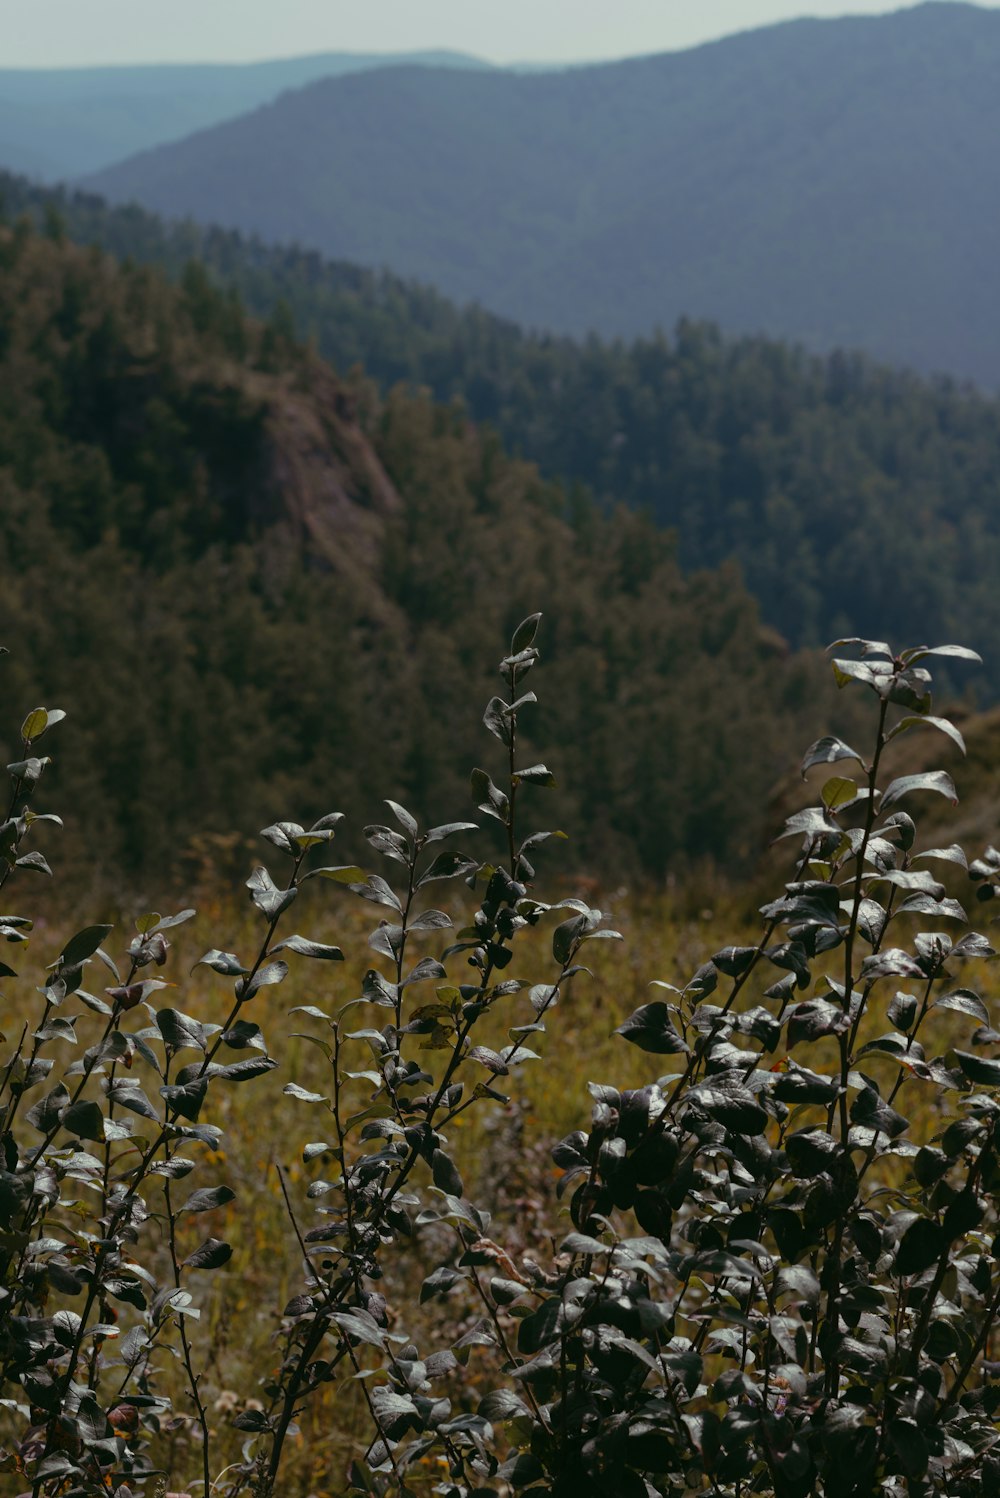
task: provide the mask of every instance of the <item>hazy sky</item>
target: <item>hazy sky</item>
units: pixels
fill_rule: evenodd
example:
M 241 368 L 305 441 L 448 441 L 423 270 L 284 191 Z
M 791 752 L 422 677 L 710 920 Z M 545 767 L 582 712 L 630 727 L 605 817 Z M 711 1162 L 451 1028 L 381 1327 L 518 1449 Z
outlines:
M 218 60 L 239 61 L 333 50 L 390 51 L 449 46 L 497 61 L 602 59 L 679 48 L 731 32 L 805 14 L 827 16 L 874 13 L 901 8 L 888 0 L 645 0 L 0 0 L 0 66 L 59 66 L 104 63 Z

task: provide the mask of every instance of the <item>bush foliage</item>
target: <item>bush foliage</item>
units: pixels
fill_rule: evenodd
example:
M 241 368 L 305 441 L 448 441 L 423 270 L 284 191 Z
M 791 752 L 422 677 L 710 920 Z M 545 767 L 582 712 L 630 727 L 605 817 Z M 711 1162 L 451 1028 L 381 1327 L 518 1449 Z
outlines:
M 946 771 L 892 777 L 887 768 L 897 739 L 928 726 L 961 746 L 959 730 L 931 712 L 930 665 L 979 659 L 955 645 L 893 653 L 882 641 L 839 641 L 836 681 L 872 694 L 875 733 L 860 751 L 827 734 L 802 761 L 820 796 L 782 829 L 798 848 L 791 882 L 763 908 L 759 941 L 716 951 L 681 988 L 666 984 L 618 1028 L 657 1073 L 638 1089 L 593 1082 L 590 1122 L 553 1149 L 568 1214 L 548 1262 L 509 1251 L 465 1190 L 455 1125 L 466 1110 L 496 1108 L 521 1066 L 535 1060 L 558 1005 L 584 977 L 587 944 L 618 936 L 584 901 L 539 899 L 535 864 L 554 835 L 524 818 L 552 772 L 522 754 L 539 615 L 516 628 L 485 716 L 497 767 L 472 771 L 476 818 L 423 828 L 399 802 L 363 836 L 382 873 L 330 859 L 342 814 L 266 827 L 269 858 L 246 882 L 262 933 L 255 953 L 212 948 L 200 959 L 219 979 L 219 1023 L 199 1022 L 166 996 L 171 931 L 194 912 L 143 916 L 129 942 L 94 924 L 52 946 L 40 986 L 0 968 L 19 1027 L 0 1073 L 3 1467 L 31 1498 L 186 1490 L 268 1498 L 285 1492 L 283 1466 L 300 1411 L 330 1383 L 361 1392 L 370 1427 L 335 1491 L 398 1498 L 411 1494 L 736 1495 L 993 1494 L 1000 1472 L 990 1338 L 1000 1302 L 997 1249 L 999 1040 L 974 981 L 991 948 L 950 889 L 969 880 L 984 907 L 1000 887 L 1000 852 L 969 862 L 959 845 L 922 848 L 909 807 L 927 793 L 955 799 Z M 305 1198 L 283 1172 L 289 1257 L 302 1279 L 280 1312 L 277 1359 L 260 1373 L 259 1398 L 235 1418 L 245 1438 L 241 1459 L 219 1471 L 199 1363 L 197 1313 L 233 1250 L 212 1232 L 213 1213 L 234 1196 L 217 1166 L 225 1088 L 265 1088 L 280 1060 L 254 1020 L 254 998 L 301 962 L 317 965 L 326 999 L 295 1012 L 324 1066 L 324 1090 L 283 1087 L 304 1109 Z M 35 840 L 59 819 L 37 808 L 60 711 L 37 707 L 25 717 L 1 841 L 0 888 L 49 871 Z M 339 947 L 288 930 L 305 881 L 324 880 L 377 907 L 362 992 L 338 992 Z M 415 1250 L 425 1265 L 420 1300 L 437 1308 L 432 1346 L 411 1342 L 416 1307 L 397 1302 L 396 1261 Z M 195 1439 L 177 1452 L 162 1367 L 171 1355 L 184 1371 Z M 551 925 L 550 971 L 518 977 L 522 933 Z M 476 895 L 460 925 L 430 900 L 462 880 Z M 494 1386 L 472 1402 L 461 1375 L 474 1350 Z M 11 914 L 0 925 L 15 959 L 30 938 L 31 918 Z M 508 1033 L 501 1049 L 482 1044 L 483 1023 L 502 1013 Z M 465 850 L 492 827 L 498 852 L 483 861 Z M 456 1327 L 449 1306 L 470 1298 L 480 1312 Z M 184 1251 L 191 1221 L 206 1223 L 200 1247 Z

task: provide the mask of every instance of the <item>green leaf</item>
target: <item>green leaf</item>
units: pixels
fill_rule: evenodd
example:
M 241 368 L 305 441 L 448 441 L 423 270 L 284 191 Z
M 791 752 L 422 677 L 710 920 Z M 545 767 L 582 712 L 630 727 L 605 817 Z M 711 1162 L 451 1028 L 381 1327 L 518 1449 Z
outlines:
M 300 935 L 293 935 L 278 943 L 271 949 L 273 953 L 286 949 L 308 958 L 331 961 L 344 961 L 343 951 L 338 947 L 315 942 Z
M 211 949 L 195 963 L 194 967 L 201 965 L 206 965 L 222 975 L 236 977 L 245 976 L 250 970 L 242 965 L 239 959 L 235 954 L 217 949 Z
M 479 1404 L 477 1413 L 482 1418 L 492 1423 L 506 1421 L 531 1415 L 529 1407 L 514 1391 L 506 1389 L 497 1389 L 489 1392 Z
M 93 1101 L 81 1100 L 71 1105 L 62 1115 L 60 1122 L 66 1132 L 88 1140 L 104 1142 L 104 1116 L 99 1106 Z
M 159 1090 L 172 1114 L 177 1114 L 193 1123 L 197 1120 L 207 1092 L 208 1076 L 200 1076 L 179 1084 L 161 1086 Z
M 936 647 L 917 647 L 903 651 L 902 658 L 907 665 L 912 665 L 921 659 L 929 657 L 959 659 L 982 665 L 982 659 L 976 652 L 963 646 L 950 644 Z
M 936 1009 L 941 1008 L 963 1013 L 975 1019 L 985 1026 L 990 1024 L 990 1016 L 987 1007 L 979 995 L 968 989 L 959 989 L 936 1000 L 932 1007 Z
M 324 1095 L 306 1090 L 297 1083 L 292 1082 L 285 1085 L 283 1089 L 284 1094 L 300 1100 L 312 1103 L 319 1102 L 327 1102 L 328 1100 Z
M 152 934 L 173 928 L 192 919 L 197 913 L 194 908 L 186 908 L 174 915 L 166 917 L 160 917 L 156 924 L 148 934 Z
M 569 961 L 577 944 L 583 939 L 588 927 L 588 913 L 580 913 L 559 925 L 553 932 L 552 945 L 553 956 L 556 962 L 563 965 Z
M 541 611 L 528 616 L 518 625 L 512 637 L 510 654 L 514 657 L 532 646 L 537 633 L 538 626 L 543 616 Z
M 478 768 L 473 770 L 471 777 L 471 785 L 474 798 L 480 798 L 479 809 L 485 814 L 506 824 L 509 816 L 509 799 L 494 783 L 488 774 L 483 770 Z
M 94 954 L 105 938 L 114 928 L 110 925 L 94 925 L 85 928 L 72 937 L 65 947 L 60 960 L 63 965 L 68 967 L 78 965 Z
M 821 1295 L 820 1282 L 813 1270 L 806 1265 L 797 1264 L 781 1267 L 777 1277 L 777 1293 L 790 1292 L 795 1296 L 796 1300 L 812 1306 L 818 1305 Z
M 274 1059 L 266 1056 L 252 1057 L 220 1067 L 212 1074 L 226 1080 L 237 1082 L 243 1082 L 251 1080 L 276 1068 L 278 1064 Z
M 797 835 L 818 836 L 829 833 L 840 833 L 840 828 L 832 819 L 825 807 L 803 809 L 786 819 L 783 829 L 773 841 L 778 841 L 786 837 Z
M 304 835 L 304 828 L 299 824 L 292 822 L 280 822 L 262 829 L 260 836 L 271 843 L 281 851 L 294 856 L 298 853 L 298 839 Z
M 277 960 L 262 967 L 250 977 L 237 983 L 236 988 L 237 997 L 245 1001 L 251 999 L 262 987 L 278 985 L 283 982 L 289 971 L 288 965 L 282 960 Z
M 943 1227 L 930 1219 L 921 1217 L 910 1224 L 902 1238 L 895 1258 L 895 1271 L 897 1275 L 905 1277 L 923 1272 L 937 1262 L 948 1246 L 949 1238 Z
M 25 743 L 29 743 L 39 738 L 51 727 L 66 717 L 65 711 L 53 710 L 49 711 L 40 707 L 28 714 L 22 723 L 21 736 Z
M 254 870 L 246 884 L 254 904 L 268 919 L 274 920 L 294 901 L 298 892 L 295 886 L 285 890 L 279 890 L 265 867 L 261 866 Z
M 737 978 L 743 975 L 753 964 L 759 955 L 757 947 L 745 947 L 729 946 L 712 955 L 711 962 L 718 971 L 729 977 Z
M 420 913 L 409 923 L 408 930 L 412 933 L 417 933 L 435 930 L 451 929 L 453 923 L 451 919 L 445 912 L 435 909 L 431 909 Z
M 614 1032 L 646 1052 L 654 1054 L 675 1054 L 688 1051 L 688 1047 L 674 1026 L 668 1007 L 665 1003 L 657 1001 L 640 1007 Z
M 861 787 L 852 779 L 845 777 L 832 777 L 825 782 L 820 796 L 823 802 L 831 814 L 869 796 L 867 788 Z
M 419 1300 L 420 1304 L 424 1304 L 431 1299 L 445 1295 L 457 1284 L 465 1280 L 465 1276 L 458 1271 L 447 1266 L 441 1266 L 436 1269 L 424 1280 L 420 1291 Z
M 163 1009 L 156 1014 L 156 1024 L 165 1045 L 169 1048 L 175 1050 L 186 1048 L 205 1050 L 207 1037 L 204 1026 L 194 1018 L 173 1009 Z
M 515 772 L 513 778 L 516 782 L 533 784 L 548 787 L 554 787 L 557 783 L 553 774 L 544 764 L 538 764 Z
M 789 1012 L 787 1042 L 789 1051 L 802 1041 L 813 1042 L 823 1037 L 841 1034 L 849 1028 L 849 1020 L 840 1007 L 825 999 L 812 999 L 797 1005 Z
M 440 841 L 462 832 L 479 830 L 478 825 L 470 822 L 459 821 L 439 825 L 429 830 L 424 836 L 423 841 L 425 845 Z
M 946 719 L 926 714 L 906 716 L 896 724 L 887 736 L 887 742 L 915 727 L 928 726 L 935 728 L 953 741 L 960 750 L 962 754 L 966 754 L 966 746 L 963 736 L 956 726 Z
M 337 866 L 314 869 L 302 876 L 303 880 L 318 877 L 340 884 L 349 886 L 366 878 L 364 872 L 357 864 L 347 866 Z
M 894 1138 L 906 1131 L 909 1126 L 908 1120 L 881 1098 L 874 1088 L 866 1087 L 859 1092 L 851 1107 L 850 1116 L 852 1122 L 866 1128 L 870 1128 Z
M 415 888 L 420 888 L 430 882 L 461 877 L 473 872 L 478 866 L 478 861 L 456 851 L 443 851 L 437 855 L 417 882 Z
M 411 814 L 402 806 L 394 800 L 387 799 L 385 803 L 389 808 L 406 833 L 408 837 L 415 840 L 418 835 L 418 824 Z
M 843 760 L 853 760 L 863 767 L 864 762 L 861 756 L 842 740 L 833 736 L 826 736 L 813 743 L 807 751 L 801 763 L 801 773 L 804 780 L 809 770 L 818 764 L 832 763 Z
M 957 805 L 958 799 L 953 780 L 945 771 L 935 771 L 899 777 L 891 782 L 883 794 L 879 809 L 884 812 L 904 796 L 916 791 L 933 791 L 949 799 L 953 805 Z
M 973 1084 L 991 1087 L 1000 1087 L 1000 1058 L 990 1058 L 960 1051 L 956 1049 L 954 1053 L 958 1060 L 963 1073 Z
M 846 659 L 834 659 L 831 664 L 838 687 L 842 688 L 852 681 L 856 681 L 874 687 L 878 678 L 872 668 L 863 662 Z
M 236 1193 L 225 1184 L 212 1187 L 206 1187 L 195 1191 L 182 1206 L 179 1211 L 195 1214 L 215 1210 L 236 1199 Z
M 221 1240 L 211 1237 L 183 1261 L 184 1267 L 205 1270 L 213 1270 L 221 1267 L 229 1261 L 233 1252 L 231 1245 Z
M 490 732 L 509 749 L 513 741 L 513 734 L 510 711 L 510 704 L 495 695 L 488 703 L 483 716 L 483 723 Z
M 721 1078 L 717 1086 L 714 1080 L 692 1088 L 687 1096 L 698 1109 L 733 1132 L 754 1136 L 763 1132 L 769 1121 L 768 1114 L 758 1103 L 748 1088 L 734 1083 L 723 1084 Z

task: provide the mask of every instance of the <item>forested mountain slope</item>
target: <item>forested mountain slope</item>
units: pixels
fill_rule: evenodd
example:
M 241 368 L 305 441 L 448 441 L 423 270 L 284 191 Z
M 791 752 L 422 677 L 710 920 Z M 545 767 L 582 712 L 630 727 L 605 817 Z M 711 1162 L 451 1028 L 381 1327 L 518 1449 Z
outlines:
M 1000 385 L 1000 307 L 994 290 L 1000 211 L 994 144 L 1000 135 L 1000 12 L 957 3 L 933 3 L 885 16 L 794 22 L 738 35 L 694 50 L 548 74 L 387 69 L 314 83 L 236 120 L 133 158 L 90 178 L 93 189 L 167 213 L 222 223 L 426 280 L 444 292 L 541 328 L 637 336 L 683 316 L 716 320 L 727 330 L 791 337 L 816 348 L 859 347 L 894 361 Z
M 329 53 L 250 64 L 163 65 L 38 69 L 0 69 L 0 165 L 52 182 L 73 178 L 113 164 L 126 154 L 174 141 L 255 108 L 289 90 L 319 79 L 395 64 L 442 67 L 489 66 L 463 54 L 435 51 L 406 54 Z
M 273 818 L 350 810 L 354 827 L 379 816 L 379 796 L 394 795 L 436 820 L 469 814 L 468 770 L 492 760 L 480 713 L 497 686 L 491 664 L 516 621 L 541 606 L 546 612 L 533 741 L 557 771 L 560 786 L 537 809 L 543 825 L 568 827 L 575 837 L 569 855 L 657 875 L 694 857 L 753 855 L 763 834 L 765 791 L 794 758 L 812 672 L 777 648 L 732 571 L 681 574 L 669 538 L 635 514 L 607 518 L 505 455 L 496 437 L 476 432 L 465 416 L 399 390 L 384 400 L 364 378 L 344 384 L 312 353 L 247 320 L 236 302 L 194 275 L 180 291 L 148 268 L 120 268 L 104 255 L 28 231 L 0 229 L 0 641 L 12 651 L 2 664 L 5 700 L 65 707 L 52 796 L 69 815 L 66 837 L 86 869 L 186 870 L 210 833 L 253 833 Z
M 766 339 L 726 340 L 710 327 L 685 323 L 674 336 L 610 343 L 538 337 L 480 311 L 463 311 L 421 286 L 215 229 L 168 227 L 141 209 L 110 209 L 95 197 L 43 193 L 7 176 L 0 183 L 9 218 L 25 211 L 40 222 L 54 203 L 72 236 L 162 266 L 178 279 L 194 256 L 216 280 L 239 292 L 252 312 L 313 336 L 321 353 L 344 372 L 359 362 L 385 389 L 399 381 L 427 387 L 441 402 L 459 398 L 472 418 L 495 426 L 507 447 L 537 461 L 548 476 L 589 487 L 606 508 L 617 502 L 652 513 L 658 523 L 676 530 L 680 563 L 688 570 L 736 557 L 766 619 L 794 643 L 820 644 L 851 631 L 888 638 L 949 637 L 974 642 L 994 664 L 1000 652 L 1000 402 L 941 380 L 930 382 L 840 352 L 822 360 Z M 983 691 L 996 698 L 996 670 L 982 677 Z

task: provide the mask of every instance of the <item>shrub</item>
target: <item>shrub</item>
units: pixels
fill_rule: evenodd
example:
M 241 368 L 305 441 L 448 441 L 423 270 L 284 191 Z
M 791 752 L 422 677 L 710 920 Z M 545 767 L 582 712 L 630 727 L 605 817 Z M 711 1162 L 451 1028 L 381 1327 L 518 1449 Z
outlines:
M 1000 885 L 1000 852 L 969 864 L 958 845 L 922 849 L 903 801 L 926 792 L 956 799 L 947 773 L 881 775 L 897 739 L 928 725 L 962 746 L 957 728 L 931 713 L 929 663 L 977 657 L 957 646 L 892 653 L 881 641 L 839 641 L 838 684 L 869 689 L 877 706 L 874 742 L 864 752 L 825 736 L 806 752 L 803 774 L 831 765 L 817 805 L 791 816 L 782 834 L 800 843 L 792 880 L 765 908 L 757 944 L 728 947 L 630 1016 L 617 1033 L 671 1070 L 634 1089 L 593 1083 L 591 1123 L 554 1148 L 571 1222 L 549 1263 L 510 1254 L 465 1190 L 453 1138 L 463 1112 L 504 1102 L 508 1076 L 534 1057 L 549 1018 L 583 968 L 582 948 L 617 935 L 581 900 L 544 903 L 534 895 L 536 849 L 554 834 L 522 829 L 525 794 L 552 781 L 548 767 L 520 762 L 517 726 L 535 699 L 522 685 L 537 661 L 535 615 L 517 628 L 483 721 L 502 749 L 503 774 L 472 772 L 479 817 L 496 825 L 503 853 L 484 863 L 463 851 L 479 824 L 461 820 L 425 830 L 390 800 L 391 824 L 364 829 L 385 874 L 325 862 L 342 816 L 264 829 L 285 873 L 256 868 L 247 883 L 263 932 L 253 956 L 214 947 L 200 960 L 234 988 L 224 1021 L 210 1025 L 158 1002 L 171 929 L 193 912 L 143 918 L 119 962 L 109 952 L 110 927 L 85 927 L 57 952 L 2 1073 L 0 1222 L 4 1301 L 0 1345 L 10 1445 L 4 1460 L 36 1497 L 163 1491 L 163 1479 L 220 1494 L 277 1498 L 296 1418 L 331 1383 L 360 1391 L 371 1427 L 336 1491 L 375 1494 L 690 1495 L 989 1494 L 1000 1488 L 1000 1456 L 988 1340 L 1000 1302 L 997 1130 L 1000 1065 L 984 999 L 956 975 L 993 952 L 943 880 L 970 880 L 985 903 Z M 323 1091 L 285 1084 L 314 1120 L 304 1151 L 310 1209 L 283 1172 L 290 1251 L 303 1280 L 281 1312 L 278 1361 L 234 1423 L 246 1434 L 242 1457 L 219 1472 L 191 1323 L 204 1274 L 224 1271 L 232 1248 L 213 1236 L 182 1259 L 177 1224 L 233 1199 L 221 1179 L 191 1188 L 186 1176 L 209 1166 L 222 1131 L 206 1119 L 223 1086 L 259 1081 L 277 1065 L 247 1005 L 288 975 L 288 954 L 335 972 L 340 948 L 281 930 L 305 880 L 330 880 L 379 908 L 362 992 L 300 1010 L 327 1079 Z M 26 717 L 1 844 L 0 890 L 15 872 L 49 871 L 43 855 L 26 847 L 44 818 L 32 808 L 47 759 L 35 750 L 62 715 L 39 708 Z M 155 1360 L 166 1349 L 181 1361 L 195 1418 L 201 1474 L 162 1472 L 170 1414 Z M 523 931 L 553 921 L 551 971 L 531 983 L 513 974 Z M 434 1310 L 432 1347 L 410 1340 L 427 1316 L 395 1299 L 407 1282 L 395 1266 L 415 1249 L 425 1268 L 419 1300 Z M 463 879 L 479 898 L 464 927 L 427 903 L 429 887 Z M 474 1348 L 491 1360 L 493 1388 L 472 1400 L 462 1372 Z M 29 919 L 3 917 L 0 933 L 15 946 L 28 940 Z M 449 1296 L 481 1309 L 450 1334 Z M 481 1042 L 500 1014 L 508 1034 L 499 1050 Z M 113 980 L 99 996 L 83 986 L 104 968 Z M 965 1048 L 952 1047 L 951 1030 L 973 1023 Z

